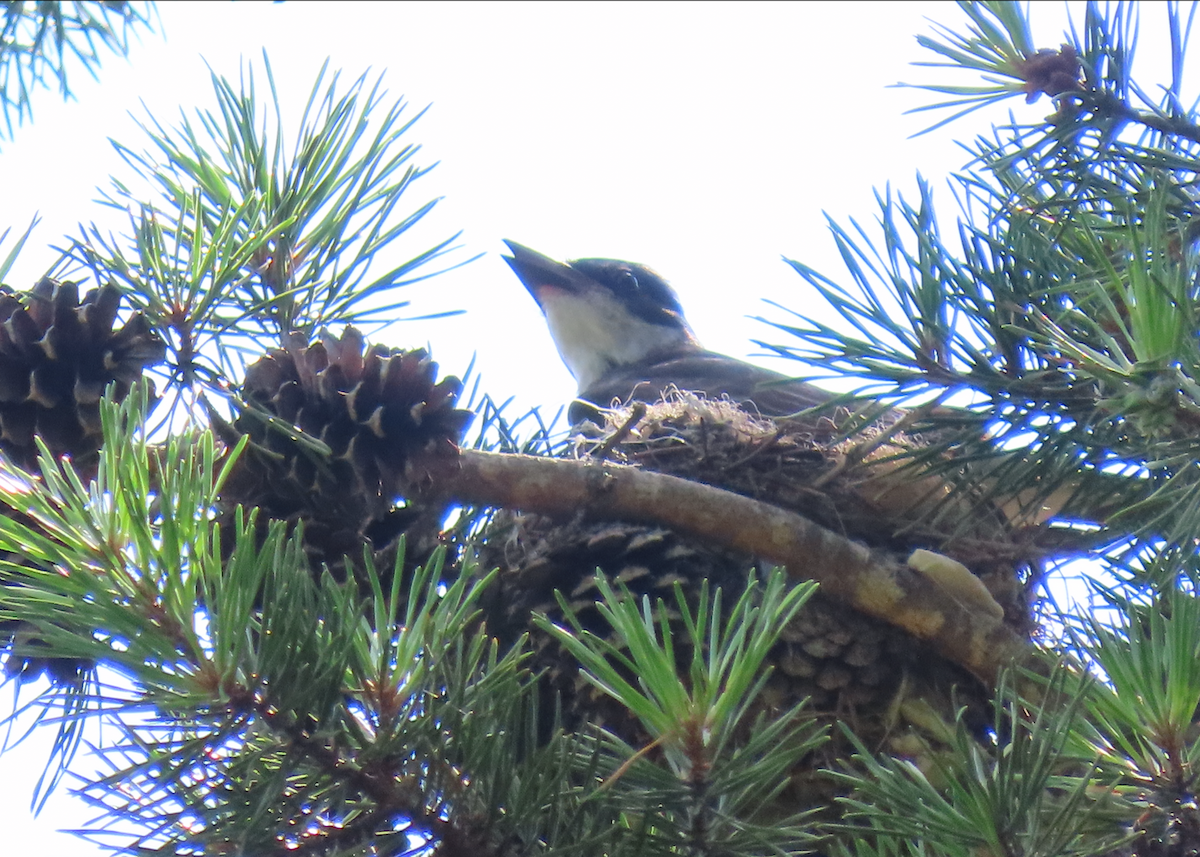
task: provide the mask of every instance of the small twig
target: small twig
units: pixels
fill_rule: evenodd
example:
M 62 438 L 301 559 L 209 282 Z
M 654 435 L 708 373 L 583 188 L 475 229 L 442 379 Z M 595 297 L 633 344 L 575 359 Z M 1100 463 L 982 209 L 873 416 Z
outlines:
M 721 468 L 722 471 L 729 471 L 739 469 L 767 450 L 776 445 L 785 432 L 784 427 L 777 427 L 775 431 L 768 437 L 760 441 L 755 442 L 750 452 L 737 460 L 728 464 Z
M 850 448 L 836 464 L 833 468 L 815 479 L 812 484 L 814 488 L 820 488 L 844 472 L 846 468 L 861 461 L 868 455 L 884 443 L 892 439 L 895 435 L 932 411 L 949 394 L 949 389 L 945 389 L 934 399 L 914 409 L 905 411 L 902 416 L 874 437 L 864 439 Z
M 257 715 L 273 730 L 287 738 L 297 752 L 312 760 L 333 780 L 361 792 L 375 802 L 376 806 L 366 812 L 353 823 L 340 829 L 328 828 L 291 853 L 325 852 L 331 844 L 367 838 L 375 833 L 375 822 L 402 816 L 426 825 L 434 835 L 443 839 L 453 831 L 453 824 L 440 816 L 425 810 L 423 796 L 418 792 L 407 793 L 397 782 L 393 772 L 386 770 L 378 774 L 369 771 L 329 746 L 320 738 L 307 734 L 287 716 L 278 712 L 266 701 L 254 699 L 247 690 L 239 698 L 235 698 L 235 704 L 243 715 Z
M 610 787 L 618 781 L 632 766 L 638 760 L 644 757 L 663 742 L 668 736 L 664 734 L 643 747 L 631 756 L 611 775 L 602 782 L 599 787 L 601 791 Z
M 1105 112 L 1112 116 L 1131 122 L 1137 123 L 1161 132 L 1182 137 L 1193 142 L 1200 143 L 1200 126 L 1181 117 L 1164 117 L 1148 111 L 1137 110 L 1110 91 L 1102 90 L 1094 90 L 1088 94 L 1072 93 L 1091 103 L 1092 108 L 1097 112 Z
M 598 461 L 605 461 L 616 446 L 626 438 L 638 422 L 645 416 L 647 408 L 643 402 L 635 402 L 630 408 L 630 414 L 620 427 L 609 436 L 601 447 L 592 457 Z

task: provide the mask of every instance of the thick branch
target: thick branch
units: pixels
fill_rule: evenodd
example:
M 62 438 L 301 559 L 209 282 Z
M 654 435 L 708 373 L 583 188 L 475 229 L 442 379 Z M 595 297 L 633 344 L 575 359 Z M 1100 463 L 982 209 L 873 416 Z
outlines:
M 590 519 L 662 525 L 716 547 L 738 550 L 786 566 L 792 576 L 819 581 L 823 592 L 865 614 L 890 623 L 927 642 L 944 657 L 965 667 L 985 682 L 993 681 L 999 668 L 1029 650 L 1028 643 L 986 610 L 961 600 L 893 558 L 871 550 L 794 513 L 713 486 L 621 465 L 465 450 L 455 459 L 428 459 L 421 462 L 430 492 L 459 503 L 494 506 L 564 518 L 581 512 Z

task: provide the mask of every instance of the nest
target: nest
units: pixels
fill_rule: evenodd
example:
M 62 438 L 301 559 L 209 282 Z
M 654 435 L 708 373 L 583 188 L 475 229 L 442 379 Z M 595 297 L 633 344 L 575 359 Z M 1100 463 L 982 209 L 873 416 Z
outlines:
M 1004 610 L 1008 624 L 1030 631 L 1029 569 L 1041 554 L 1021 522 L 1008 519 L 990 500 L 991 491 L 967 484 L 973 475 L 941 458 L 933 471 L 925 438 L 898 430 L 893 418 L 879 421 L 848 435 L 844 429 L 848 415 L 842 412 L 809 420 L 776 420 L 750 414 L 728 399 L 712 400 L 677 391 L 667 399 L 646 407 L 645 415 L 631 425 L 629 408 L 607 413 L 604 426 L 593 426 L 576 440 L 572 454 L 582 458 L 599 457 L 712 485 L 798 513 L 848 538 L 905 559 L 917 548 L 932 551 L 962 563 L 978 576 Z

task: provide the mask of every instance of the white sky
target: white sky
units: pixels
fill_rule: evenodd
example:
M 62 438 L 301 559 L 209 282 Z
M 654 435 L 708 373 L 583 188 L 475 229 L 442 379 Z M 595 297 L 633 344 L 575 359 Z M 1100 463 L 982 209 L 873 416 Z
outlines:
M 160 9 L 167 40 L 147 34 L 128 62 L 108 61 L 96 82 L 76 77 L 77 101 L 64 105 L 48 91 L 37 97 L 34 122 L 0 148 L 1 228 L 19 233 L 37 211 L 43 218 L 8 283 L 29 286 L 56 258 L 46 247 L 92 219 L 120 230 L 123 220 L 91 202 L 109 175 L 132 176 L 107 143 L 109 136 L 140 150 L 143 138 L 128 113 L 172 123 L 182 109 L 215 105 L 205 63 L 233 80 L 243 59 L 261 72 L 261 51 L 266 48 L 293 124 L 325 57 L 351 81 L 365 70 L 385 71 L 388 89 L 416 110 L 433 103 L 408 140 L 423 145 L 417 162 L 441 164 L 413 187 L 409 210 L 439 195 L 445 198 L 420 233 L 400 245 L 411 254 L 461 229 L 462 255 L 488 254 L 474 264 L 410 289 L 411 315 L 465 308 L 462 317 L 395 325 L 384 338 L 391 346 L 429 345 L 446 372 L 461 372 L 476 352 L 484 386 L 497 400 L 515 396 L 513 415 L 540 404 L 551 414 L 575 392 L 531 299 L 498 257 L 506 237 L 556 257 L 608 256 L 648 263 L 675 284 L 695 330 L 708 347 L 742 357 L 756 354 L 753 338 L 784 342 L 783 335 L 746 316 L 787 319 L 764 298 L 799 311 L 820 312 L 816 299 L 780 256 L 802 260 L 837 280 L 842 270 L 822 215 L 874 223 L 873 192 L 886 184 L 911 197 L 918 171 L 935 181 L 944 218 L 954 211 L 942 178 L 967 160 L 955 139 L 969 140 L 1005 114 L 979 114 L 916 140 L 909 137 L 930 123 L 929 115 L 903 116 L 905 110 L 934 99 L 921 91 L 887 88 L 898 81 L 947 81 L 941 71 L 908 67 L 923 56 L 913 37 L 964 17 L 952 3 L 372 4 L 163 3 Z M 86 824 L 91 811 L 63 793 L 35 820 L 28 816 L 30 792 L 48 749 L 40 740 L 0 756 L 0 806 L 5 807 L 5 852 L 61 857 L 101 853 L 73 836 L 53 831 Z M 1054 48 L 1062 41 L 1062 6 L 1048 3 L 1035 7 L 1035 42 Z M 1160 10 L 1146 9 L 1141 59 L 1165 52 Z M 1050 105 L 1007 104 L 1025 121 L 1047 114 Z M 760 361 L 786 372 L 797 364 Z

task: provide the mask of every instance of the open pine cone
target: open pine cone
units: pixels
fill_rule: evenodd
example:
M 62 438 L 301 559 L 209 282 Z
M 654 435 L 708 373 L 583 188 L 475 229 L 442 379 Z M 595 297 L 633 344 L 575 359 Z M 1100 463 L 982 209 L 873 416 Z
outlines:
M 6 290 L 0 292 L 0 449 L 25 470 L 36 470 L 35 433 L 56 454 L 70 454 L 76 467 L 86 467 L 102 444 L 99 403 L 108 384 L 115 383 L 115 399 L 121 400 L 148 367 L 163 361 L 166 346 L 143 314 L 137 312 L 121 327 L 115 327 L 121 292 L 112 284 L 88 292 L 81 302 L 77 284 L 42 278 L 28 294 L 18 295 Z
M 293 333 L 285 348 L 272 351 L 248 368 L 243 386 L 244 409 L 231 425 L 214 418 L 214 424 L 229 444 L 248 434 L 251 442 L 224 491 L 224 503 L 258 507 L 272 519 L 304 522 L 306 547 L 314 560 L 337 566 L 345 555 L 357 560 L 365 544 L 376 552 L 387 549 L 401 533 L 409 533 L 410 557 L 433 548 L 441 522 L 440 510 L 418 509 L 400 498 L 408 475 L 406 467 L 415 453 L 454 454 L 472 413 L 455 407 L 462 383 L 453 376 L 437 381 L 437 366 L 423 349 L 405 351 L 374 344 L 365 350 L 361 333 L 349 326 L 339 339 L 325 332 L 317 343 Z

